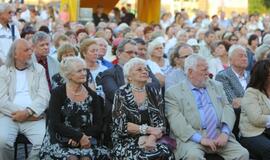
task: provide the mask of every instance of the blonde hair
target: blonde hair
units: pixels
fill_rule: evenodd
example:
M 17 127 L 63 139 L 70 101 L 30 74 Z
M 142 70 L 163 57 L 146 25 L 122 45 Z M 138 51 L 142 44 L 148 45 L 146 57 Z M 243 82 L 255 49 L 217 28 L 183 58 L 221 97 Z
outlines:
M 84 55 L 86 54 L 88 47 L 94 44 L 98 44 L 97 43 L 95 40 L 88 38 L 86 39 L 84 39 L 80 44 L 80 56 L 84 59 L 85 58 Z
M 64 44 L 60 46 L 57 50 L 57 58 L 60 63 L 62 61 L 62 57 L 65 53 L 73 51 L 77 57 L 78 53 L 78 52 L 76 48 L 76 47 L 73 46 L 73 45 L 66 43 L 68 44 Z

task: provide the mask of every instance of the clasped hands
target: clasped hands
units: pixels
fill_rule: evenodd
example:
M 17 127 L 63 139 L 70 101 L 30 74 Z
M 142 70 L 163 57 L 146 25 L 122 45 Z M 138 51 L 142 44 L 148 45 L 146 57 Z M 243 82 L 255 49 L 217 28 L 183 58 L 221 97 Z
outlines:
M 157 127 L 148 127 L 147 132 L 150 135 L 148 136 L 142 136 L 145 138 L 141 141 L 143 141 L 142 147 L 146 150 L 152 150 L 156 148 L 156 141 L 162 137 L 163 133 L 162 129 Z
M 90 148 L 91 146 L 91 145 L 90 139 L 93 137 L 89 136 L 88 136 L 84 134 L 83 135 L 79 142 L 74 141 L 76 140 L 70 139 L 69 138 L 68 144 L 72 146 L 73 147 L 78 147 L 80 146 L 82 148 Z
M 201 140 L 200 144 L 201 142 L 201 146 L 202 145 L 206 147 L 210 147 L 212 151 L 216 152 L 215 151 L 219 148 L 220 148 L 224 147 L 227 144 L 229 137 L 227 134 L 223 133 L 222 133 L 215 139 L 214 140 L 203 137 Z
M 26 110 L 28 109 L 26 109 L 17 111 L 11 113 L 11 117 L 13 121 L 21 122 L 28 121 L 35 121 L 40 119 L 39 117 L 31 116 L 30 116 L 28 111 Z

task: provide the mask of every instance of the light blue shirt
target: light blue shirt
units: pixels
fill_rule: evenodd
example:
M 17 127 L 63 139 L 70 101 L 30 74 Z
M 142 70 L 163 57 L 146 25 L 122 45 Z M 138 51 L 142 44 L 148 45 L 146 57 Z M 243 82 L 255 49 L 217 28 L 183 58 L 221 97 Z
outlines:
M 204 107 L 206 107 L 207 106 L 202 106 L 200 98 L 201 94 L 206 94 L 207 99 L 208 107 L 212 107 L 215 111 L 213 104 L 209 95 L 206 88 L 197 88 L 190 83 L 189 82 L 189 87 L 191 90 L 193 95 L 194 95 L 197 106 L 200 116 L 201 124 L 201 128 L 206 129 L 205 118 Z M 192 135 L 191 140 L 197 143 L 200 143 L 201 139 L 202 139 L 202 135 L 200 133 L 196 132 L 196 133 Z M 229 135 L 231 131 L 226 123 L 222 123 L 222 127 L 221 131 L 226 134 Z M 217 116 L 215 116 L 215 120 L 217 123 L 217 127 L 219 127 Z

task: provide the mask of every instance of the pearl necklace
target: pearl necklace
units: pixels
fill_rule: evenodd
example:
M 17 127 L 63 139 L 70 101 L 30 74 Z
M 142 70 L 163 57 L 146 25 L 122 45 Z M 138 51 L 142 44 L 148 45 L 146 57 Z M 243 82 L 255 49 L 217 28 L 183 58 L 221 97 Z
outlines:
M 131 87 L 133 91 L 138 92 L 145 92 L 145 86 L 142 88 L 136 87 L 136 86 L 131 84 Z

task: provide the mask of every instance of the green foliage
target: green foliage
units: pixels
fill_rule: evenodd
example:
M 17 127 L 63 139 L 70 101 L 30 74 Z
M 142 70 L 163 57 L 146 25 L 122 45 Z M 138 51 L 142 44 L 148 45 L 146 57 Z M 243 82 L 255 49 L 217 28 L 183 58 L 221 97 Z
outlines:
M 266 13 L 270 11 L 270 0 L 248 0 L 248 12 L 251 13 Z
M 264 0 L 264 4 L 269 10 L 270 6 L 270 0 Z

